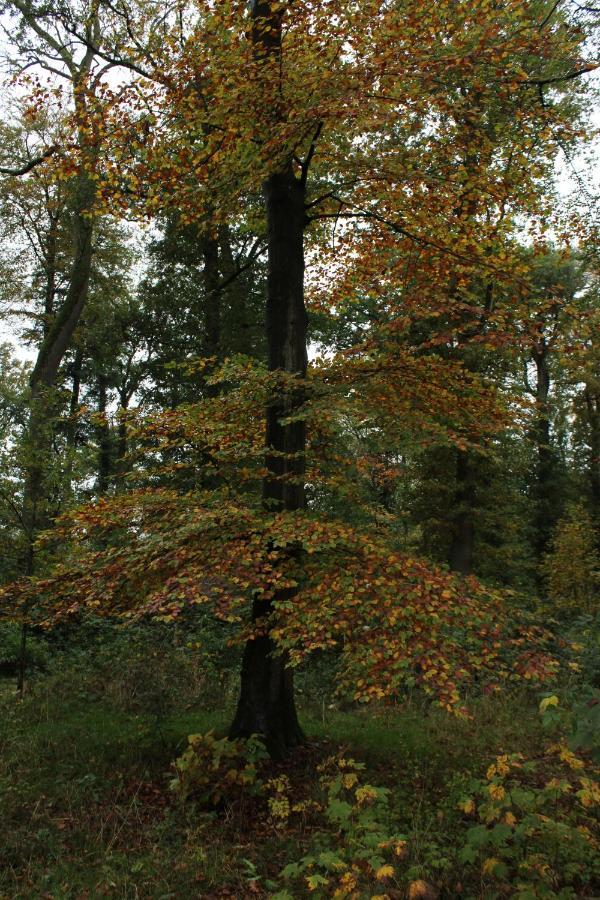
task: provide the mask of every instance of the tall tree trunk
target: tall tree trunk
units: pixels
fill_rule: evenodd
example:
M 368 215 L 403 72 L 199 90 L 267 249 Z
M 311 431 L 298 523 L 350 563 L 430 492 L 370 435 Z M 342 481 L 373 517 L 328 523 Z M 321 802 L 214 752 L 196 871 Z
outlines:
M 303 402 L 303 382 L 307 368 L 307 317 L 304 301 L 304 248 L 306 169 L 296 178 L 291 159 L 267 177 L 263 187 L 268 231 L 268 262 L 266 324 L 269 371 L 298 376 L 301 381 L 296 389 L 284 382 L 268 405 L 266 412 L 266 476 L 263 483 L 263 500 L 266 509 L 278 511 L 299 510 L 305 507 L 304 481 L 306 430 L 303 420 L 283 425 L 281 419 L 293 413 Z M 294 702 L 293 676 L 285 655 L 277 652 L 269 632 L 258 634 L 247 642 L 242 662 L 240 698 L 230 732 L 232 737 L 247 736 L 256 733 L 264 736 L 269 753 L 277 759 L 303 740 Z M 280 57 L 283 7 L 272 0 L 254 0 L 251 10 L 253 18 L 252 38 L 257 60 Z M 270 601 L 254 599 L 252 613 L 253 623 L 258 624 L 273 612 L 273 603 L 291 599 L 295 591 L 288 589 L 279 593 Z M 272 117 L 275 122 L 279 118 L 278 100 L 273 100 Z
M 589 431 L 590 452 L 588 474 L 593 513 L 596 525 L 600 528 L 600 394 L 594 391 L 590 384 L 586 384 L 584 393 Z
M 304 199 L 305 191 L 302 181 L 296 178 L 290 166 L 287 170 L 271 175 L 264 186 L 268 228 L 268 267 L 266 319 L 269 369 L 305 377 L 307 366 L 306 334 L 307 318 L 304 302 L 304 263 L 303 234 L 305 223 Z M 279 757 L 299 743 L 303 737 L 295 708 L 292 671 L 287 667 L 285 654 L 275 654 L 275 645 L 267 633 L 248 641 L 243 657 L 240 698 L 231 731 L 231 736 L 248 736 L 256 732 L 264 736 L 271 755 Z M 303 401 L 303 386 L 299 384 L 297 390 L 284 385 L 268 406 L 266 414 L 266 463 L 268 471 L 263 484 L 263 499 L 267 509 L 294 511 L 305 507 L 304 481 L 306 430 L 304 420 L 282 425 L 281 420 L 299 407 Z M 252 619 L 256 623 L 272 612 L 272 602 L 254 600 Z M 291 599 L 294 592 L 286 589 L 275 597 L 274 602 Z
M 56 272 L 58 229 L 58 216 L 51 215 L 51 223 L 45 249 L 45 264 L 46 280 L 44 296 L 44 336 L 48 333 L 54 309 L 54 304 L 56 292 Z
M 112 450 L 112 438 L 110 425 L 107 419 L 108 394 L 106 377 L 101 373 L 97 378 L 98 386 L 98 411 L 100 419 L 97 426 L 98 446 L 98 494 L 103 495 L 108 491 L 112 470 L 113 457 Z
M 203 276 L 205 299 L 205 332 L 202 349 L 205 356 L 218 358 L 221 354 L 221 302 L 219 252 L 219 243 L 217 238 L 208 231 L 203 237 Z
M 30 378 L 31 392 L 31 404 L 27 438 L 27 458 L 25 466 L 23 517 L 30 547 L 27 551 L 24 569 L 26 574 L 32 574 L 29 570 L 33 565 L 33 544 L 37 532 L 46 525 L 44 481 L 51 449 L 55 412 L 54 390 L 60 365 L 69 346 L 74 331 L 79 321 L 87 297 L 92 257 L 92 222 L 89 214 L 94 196 L 94 183 L 87 175 L 81 174 L 74 180 L 73 255 L 68 288 L 64 302 L 52 321 L 44 337 Z
M 205 396 L 210 397 L 217 396 L 219 389 L 218 385 L 208 383 L 207 380 L 214 368 L 216 363 L 223 357 L 221 327 L 222 329 L 222 293 L 220 287 L 219 244 L 216 236 L 208 230 L 202 237 L 204 303 L 204 334 L 202 344 L 202 354 L 205 358 L 215 360 L 204 370 L 202 382 L 202 389 Z
M 549 399 L 551 382 L 548 364 L 548 353 L 545 340 L 543 336 L 532 350 L 532 357 L 536 367 L 536 413 L 533 431 L 536 456 L 535 483 L 534 546 L 539 561 L 547 551 L 552 531 L 561 513 L 557 508 L 556 472 L 555 455 L 553 451 L 550 424 L 550 404 Z
M 126 469 L 126 460 L 128 449 L 128 440 L 127 425 L 125 417 L 133 392 L 133 388 L 129 387 L 119 391 L 119 415 L 117 427 L 117 435 L 115 453 L 115 471 L 119 474 L 123 474 Z
M 475 531 L 473 518 L 476 502 L 476 480 L 469 451 L 458 449 L 456 453 L 456 487 L 452 523 L 452 535 L 449 556 L 449 566 L 455 572 L 465 575 L 472 573 Z
M 77 415 L 80 404 L 81 375 L 84 357 L 84 353 L 82 349 L 78 347 L 70 372 L 72 381 L 71 394 L 69 405 L 69 418 L 66 430 L 66 438 L 67 446 L 72 449 L 76 445 L 77 427 Z

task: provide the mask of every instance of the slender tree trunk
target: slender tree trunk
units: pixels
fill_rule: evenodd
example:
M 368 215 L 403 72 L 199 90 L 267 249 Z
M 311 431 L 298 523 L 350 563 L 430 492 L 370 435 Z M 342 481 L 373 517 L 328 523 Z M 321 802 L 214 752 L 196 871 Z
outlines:
M 69 418 L 66 431 L 66 440 L 68 448 L 74 448 L 76 442 L 77 428 L 77 423 L 76 418 L 80 403 L 81 378 L 81 374 L 84 356 L 83 350 L 79 347 L 76 352 L 71 371 L 72 384 L 71 389 L 71 394 L 69 406 Z
M 46 280 L 44 298 L 44 337 L 49 329 L 54 309 L 54 303 L 56 291 L 56 273 L 57 251 L 58 225 L 58 219 L 53 216 L 51 220 L 51 224 L 45 249 L 45 262 Z
M 207 383 L 208 378 L 218 362 L 223 357 L 222 348 L 222 293 L 220 287 L 219 245 L 217 237 L 207 231 L 202 240 L 203 272 L 204 304 L 204 334 L 202 342 L 202 355 L 207 359 L 213 359 L 212 363 L 204 370 L 202 382 L 202 390 L 205 396 L 210 397 L 217 396 L 219 389 L 218 385 Z
M 592 500 L 595 508 L 600 511 L 600 397 L 594 395 L 589 386 L 585 387 L 585 396 L 589 429 L 590 431 L 590 451 L 589 472 Z
M 48 526 L 48 464 L 51 456 L 56 412 L 55 387 L 59 369 L 81 315 L 87 297 L 92 257 L 92 222 L 90 214 L 95 190 L 93 181 L 84 173 L 74 180 L 73 215 L 73 253 L 68 290 L 63 304 L 47 328 L 30 378 L 31 400 L 26 442 L 26 457 L 24 466 L 23 513 L 22 518 L 25 530 L 26 546 L 22 566 L 24 575 L 33 575 L 35 566 L 35 542 L 38 532 Z M 19 691 L 23 692 L 24 685 L 26 650 L 26 630 L 24 626 L 22 637 L 21 663 L 19 677 Z
M 115 471 L 119 474 L 124 473 L 126 466 L 125 462 L 128 450 L 128 446 L 127 425 L 124 416 L 128 408 L 133 393 L 133 389 L 121 389 L 119 393 L 119 407 L 122 415 L 119 417 L 117 427 L 117 435 L 115 453 Z
M 107 417 L 108 398 L 106 377 L 100 373 L 98 377 L 98 412 L 101 417 L 97 427 L 98 441 L 98 493 L 103 496 L 108 490 L 112 469 L 112 438 L 110 426 Z
M 456 488 L 454 504 L 452 527 L 452 536 L 449 554 L 449 565 L 452 570 L 461 574 L 466 575 L 472 573 L 475 532 L 473 515 L 476 504 L 476 480 L 469 451 L 457 450 L 456 463 Z
M 559 511 L 556 507 L 557 493 L 555 481 L 556 477 L 555 455 L 553 451 L 550 424 L 550 406 L 549 399 L 551 382 L 548 364 L 548 352 L 543 337 L 533 349 L 532 357 L 536 367 L 536 416 L 533 430 L 536 455 L 535 488 L 535 525 L 534 544 L 538 561 L 547 551 L 553 527 L 559 518 Z
M 205 356 L 219 358 L 221 354 L 221 302 L 219 252 L 218 238 L 208 232 L 203 238 L 203 275 L 205 299 L 205 332 L 202 349 Z
M 600 395 L 594 392 L 590 385 L 586 384 L 584 392 L 589 431 L 590 451 L 588 473 L 593 514 L 596 525 L 600 527 Z

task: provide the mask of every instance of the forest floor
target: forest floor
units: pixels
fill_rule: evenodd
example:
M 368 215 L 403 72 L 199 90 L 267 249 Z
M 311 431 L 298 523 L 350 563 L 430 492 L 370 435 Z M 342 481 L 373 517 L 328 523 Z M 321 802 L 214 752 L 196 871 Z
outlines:
M 300 712 L 309 742 L 284 764 L 265 763 L 272 799 L 236 792 L 213 803 L 181 800 L 168 785 L 174 776 L 173 761 L 185 749 L 190 733 L 224 732 L 232 711 L 230 694 L 207 709 L 165 703 L 149 712 L 132 698 L 73 681 L 43 677 L 24 700 L 17 700 L 12 683 L 4 682 L 0 696 L 0 898 L 153 898 L 282 897 L 395 898 L 600 897 L 600 858 L 595 804 L 574 801 L 589 763 L 556 756 L 542 727 L 538 692 L 482 698 L 473 704 L 473 719 L 462 719 L 415 702 L 396 708 L 342 710 L 310 703 Z M 548 797 L 548 780 L 555 776 L 564 783 Z M 367 787 L 358 800 L 339 806 L 362 785 Z M 374 800 L 369 786 L 388 789 Z M 540 825 L 525 827 L 531 816 L 541 816 Z M 283 879 L 280 872 L 291 863 L 291 869 Z

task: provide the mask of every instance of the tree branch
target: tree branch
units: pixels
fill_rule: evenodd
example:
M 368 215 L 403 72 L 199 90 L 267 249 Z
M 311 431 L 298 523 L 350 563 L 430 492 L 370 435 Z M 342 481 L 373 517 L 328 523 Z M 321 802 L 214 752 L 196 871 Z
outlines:
M 579 69 L 573 71 L 564 75 L 543 79 L 528 79 L 522 82 L 525 84 L 541 87 L 545 85 L 559 83 L 571 80 L 593 71 L 600 67 L 600 63 L 590 63 L 590 64 Z
M 18 177 L 26 174 L 56 152 L 58 145 L 52 145 L 41 154 L 33 158 L 20 167 L 16 168 L 0 167 L 0 174 Z

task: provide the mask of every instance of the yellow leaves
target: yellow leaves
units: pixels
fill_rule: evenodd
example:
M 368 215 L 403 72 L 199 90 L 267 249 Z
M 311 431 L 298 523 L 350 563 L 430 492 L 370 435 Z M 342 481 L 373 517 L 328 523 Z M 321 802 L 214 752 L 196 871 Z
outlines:
M 560 760 L 568 765 L 574 771 L 583 769 L 585 767 L 584 762 L 566 747 L 562 746 L 559 752 L 559 756 Z
M 356 800 L 359 805 L 366 805 L 377 799 L 378 793 L 376 789 L 369 785 L 365 785 L 356 789 L 355 794 Z
M 378 880 L 384 880 L 393 877 L 395 873 L 394 867 L 388 864 L 385 864 L 378 868 L 375 873 L 375 878 Z
M 585 808 L 591 808 L 600 805 L 600 783 L 583 777 L 580 781 L 582 788 L 578 791 L 576 795 Z
M 559 707 L 559 698 L 553 695 L 542 699 L 539 705 L 539 709 L 542 714 L 550 707 Z
M 506 794 L 505 788 L 501 785 L 493 783 L 488 786 L 488 792 L 493 800 L 500 802 L 505 798 Z
M 413 881 L 409 886 L 408 893 L 409 900 L 436 900 L 439 895 L 439 891 L 433 885 L 426 881 L 421 879 Z
M 545 784 L 544 789 L 552 792 L 561 793 L 569 793 L 572 789 L 571 785 L 565 780 L 554 777 Z
M 339 881 L 339 885 L 332 894 L 334 900 L 346 900 L 357 896 L 354 892 L 358 885 L 358 880 L 356 876 L 353 872 L 347 871 L 341 877 Z
M 408 842 L 405 840 L 398 840 L 394 845 L 394 853 L 397 858 L 401 859 L 405 859 L 408 855 Z
M 507 826 L 514 827 L 518 821 L 513 813 L 509 811 L 504 815 L 503 820 L 504 824 L 509 825 Z
M 458 808 L 466 814 L 470 815 L 474 812 L 476 808 L 476 804 L 472 798 L 469 798 L 462 801 L 458 804 Z
M 495 869 L 500 863 L 499 859 L 491 857 L 486 859 L 483 863 L 482 868 L 482 874 L 487 875 L 493 874 Z

